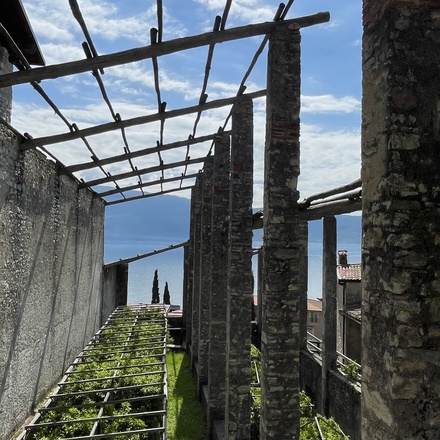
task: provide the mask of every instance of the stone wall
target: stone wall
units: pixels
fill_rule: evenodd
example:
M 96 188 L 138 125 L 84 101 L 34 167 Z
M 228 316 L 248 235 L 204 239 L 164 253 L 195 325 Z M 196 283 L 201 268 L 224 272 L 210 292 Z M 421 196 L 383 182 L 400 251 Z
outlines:
M 103 272 L 103 293 L 101 313 L 101 327 L 105 322 L 110 314 L 114 311 L 116 307 L 126 305 L 128 296 L 128 275 L 129 265 L 125 263 L 113 266 L 109 268 L 105 268 Z
M 361 392 L 359 386 L 351 382 L 345 377 L 337 371 L 331 370 L 328 373 L 328 390 L 330 396 L 328 410 L 328 416 L 334 418 L 346 435 L 350 435 L 350 440 L 361 440 Z M 310 353 L 302 349 L 300 356 L 300 375 L 301 387 L 312 400 L 318 408 L 321 404 L 322 395 L 321 378 L 322 365 L 320 361 Z
M 440 2 L 433 0 L 416 1 L 404 0 L 364 0 L 363 74 L 362 187 L 363 219 L 363 296 L 362 337 L 363 341 L 362 370 L 362 438 L 374 440 L 385 439 L 438 439 L 440 430 L 439 370 L 440 324 L 440 152 Z
M 78 190 L 76 182 L 69 177 L 61 174 L 55 163 L 48 160 L 36 150 L 20 153 L 16 136 L 0 123 L 0 421 L 0 438 L 9 438 L 13 431 L 20 426 L 36 405 L 53 386 L 70 363 L 100 326 L 103 243 L 104 206 L 102 201 L 94 198 L 89 190 Z M 8 121 L 10 91 L 1 89 L 2 117 Z M 10 70 L 4 56 L 3 63 Z

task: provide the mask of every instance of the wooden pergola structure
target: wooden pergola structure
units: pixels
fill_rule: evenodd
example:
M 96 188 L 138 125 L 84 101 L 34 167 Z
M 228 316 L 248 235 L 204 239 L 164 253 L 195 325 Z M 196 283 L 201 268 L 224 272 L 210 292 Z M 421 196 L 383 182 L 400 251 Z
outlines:
M 26 15 L 19 1 L 9 0 L 10 12 L 0 23 L 0 37 L 13 56 L 14 63 L 18 71 L 0 76 L 0 88 L 28 83 L 38 92 L 68 128 L 62 133 L 33 138 L 29 133 L 19 133 L 4 120 L 0 121 L 13 130 L 20 140 L 21 151 L 38 148 L 43 151 L 61 166 L 62 171 L 80 180 L 80 188 L 90 188 L 109 205 L 164 194 L 191 189 L 204 162 L 211 154 L 216 136 L 228 130 L 231 112 L 226 111 L 224 123 L 216 133 L 197 133 L 201 115 L 208 110 L 223 108 L 227 110 L 235 103 L 244 98 L 257 99 L 265 96 L 265 89 L 246 94 L 246 82 L 268 41 L 268 34 L 281 22 L 296 22 L 301 28 L 329 21 L 329 13 L 323 13 L 285 20 L 294 0 L 280 4 L 271 22 L 255 24 L 232 28 L 226 27 L 232 0 L 226 0 L 223 13 L 215 17 L 212 32 L 167 41 L 163 41 L 163 9 L 162 0 L 157 0 L 157 27 L 150 30 L 151 45 L 99 56 L 77 0 L 69 0 L 72 13 L 82 30 L 85 40 L 82 45 L 86 59 L 33 68 L 31 64 L 44 64 L 44 58 L 29 55 L 13 33 L 10 17 L 15 17 L 18 9 L 22 20 L 26 20 Z M 157 112 L 125 120 L 112 104 L 103 75 L 105 68 L 134 62 L 151 59 L 154 75 L 154 82 L 157 101 Z M 111 116 L 109 122 L 80 129 L 77 124 L 68 120 L 40 83 L 41 81 L 78 74 L 91 71 Z M 162 56 L 204 46 L 208 48 L 204 75 L 198 104 L 184 108 L 168 109 L 161 90 L 159 60 Z M 223 99 L 209 100 L 206 93 L 217 44 L 262 35 L 261 44 L 255 53 L 235 95 Z M 140 149 L 133 149 L 126 131 L 129 127 L 144 126 L 153 123 L 161 124 L 156 144 Z M 81 140 L 90 160 L 65 166 L 51 147 L 74 140 Z M 194 115 L 193 131 L 184 139 L 169 143 L 164 142 L 167 121 L 177 117 Z M 122 153 L 115 155 L 106 155 L 105 151 L 98 155 L 94 146 L 99 139 L 99 135 L 111 132 L 119 133 Z M 342 203 L 342 213 L 360 208 L 359 199 L 347 197 L 352 201 Z M 182 159 L 171 162 L 164 160 L 163 155 L 172 150 L 178 151 Z M 150 159 L 157 155 L 157 165 L 142 167 L 135 162 L 140 159 Z M 112 164 L 122 170 L 115 174 L 110 171 Z M 171 177 L 165 173 L 170 170 Z

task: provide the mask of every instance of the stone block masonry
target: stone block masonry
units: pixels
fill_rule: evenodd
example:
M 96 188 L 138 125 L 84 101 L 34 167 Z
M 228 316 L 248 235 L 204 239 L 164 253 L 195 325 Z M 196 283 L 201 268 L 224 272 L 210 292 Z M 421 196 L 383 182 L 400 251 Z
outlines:
M 301 273 L 304 255 L 307 248 L 307 240 L 299 218 L 297 181 L 299 173 L 300 51 L 300 36 L 298 26 L 280 26 L 271 34 L 269 48 L 267 96 L 267 119 L 265 159 L 264 214 L 263 222 L 264 230 L 263 242 L 264 252 L 261 349 L 262 355 L 262 399 L 260 434 L 261 440 L 276 439 L 299 439 L 299 382 L 300 308 L 303 279 Z
M 229 214 L 228 210 L 229 200 L 230 140 L 228 134 L 217 137 L 215 144 L 213 186 L 212 226 L 211 230 L 212 242 L 212 278 L 210 302 L 209 336 L 208 387 L 208 427 L 212 430 L 213 420 L 223 420 L 225 411 L 226 337 L 226 312 L 227 290 Z
M 440 186 L 440 3 L 436 1 L 364 0 L 362 156 L 363 248 L 362 264 L 363 276 L 362 437 L 370 440 L 389 439 L 438 439 L 440 431 L 440 402 L 439 398 L 440 344 Z
M 0 421 L 0 439 L 10 438 L 13 433 L 29 415 L 35 406 L 54 385 L 69 364 L 100 326 L 102 277 L 104 205 L 102 201 L 94 198 L 89 190 L 78 190 L 76 181 L 62 174 L 56 165 L 37 151 L 19 152 L 17 138 L 7 128 L 0 124 Z M 7 100 L 10 92 L 0 89 L 2 118 L 9 120 Z M 3 65 L 5 60 L 4 51 L 0 47 Z
M 225 419 L 225 437 L 229 440 L 250 439 L 250 385 L 251 381 L 250 362 L 251 329 L 250 329 L 253 288 L 252 275 L 252 232 L 253 214 L 252 210 L 253 188 L 253 104 L 251 100 L 247 100 L 233 106 L 232 117 L 231 168 L 230 196 L 229 213 L 230 211 L 229 241 L 226 338 L 226 396 Z

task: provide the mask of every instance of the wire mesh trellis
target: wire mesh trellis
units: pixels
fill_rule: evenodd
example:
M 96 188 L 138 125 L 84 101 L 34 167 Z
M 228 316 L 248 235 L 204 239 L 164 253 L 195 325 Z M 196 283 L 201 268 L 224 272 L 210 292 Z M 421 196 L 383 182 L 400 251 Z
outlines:
M 100 438 L 109 438 L 139 440 L 166 440 L 166 412 L 167 396 L 166 373 L 166 346 L 167 324 L 164 312 L 161 308 L 142 305 L 117 308 L 104 325 L 96 334 L 70 366 L 55 390 L 18 438 L 20 440 L 39 440 L 62 439 L 66 440 Z

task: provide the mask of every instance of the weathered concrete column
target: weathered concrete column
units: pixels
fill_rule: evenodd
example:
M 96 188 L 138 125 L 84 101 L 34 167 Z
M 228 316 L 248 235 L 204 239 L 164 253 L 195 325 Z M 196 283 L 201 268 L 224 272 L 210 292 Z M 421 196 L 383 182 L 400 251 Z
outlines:
M 250 440 L 250 385 L 251 381 L 250 362 L 251 329 L 253 285 L 252 262 L 252 238 L 253 214 L 252 210 L 253 192 L 253 104 L 252 100 L 245 100 L 234 105 L 232 113 L 231 170 L 230 193 L 230 208 L 228 275 L 226 343 L 226 398 L 225 421 L 225 439 L 234 440 L 243 439 Z
M 218 138 L 215 143 L 213 195 L 212 222 L 212 279 L 210 309 L 209 350 L 208 403 L 208 428 L 212 431 L 212 421 L 217 420 L 223 420 L 225 409 L 225 381 L 226 359 L 226 309 L 227 287 L 228 253 L 229 211 L 229 180 L 230 158 L 230 140 L 229 136 L 219 134 Z
M 363 234 L 362 277 L 363 281 L 362 352 L 362 438 L 371 440 L 382 439 L 438 439 L 440 431 L 440 280 L 440 76 L 440 3 L 435 0 L 414 1 L 406 0 L 364 0 L 362 174 Z
M 323 315 L 323 329 L 322 374 L 322 398 L 320 411 L 328 417 L 329 401 L 328 378 L 330 370 L 335 368 L 336 364 L 336 350 L 337 312 L 336 308 L 337 278 L 336 253 L 337 251 L 337 224 L 335 216 L 323 218 L 323 272 L 322 279 L 323 295 L 322 299 Z
M 212 273 L 211 266 L 212 245 L 211 241 L 212 215 L 213 172 L 213 163 L 212 156 L 205 161 L 202 182 L 201 228 L 200 249 L 200 275 L 199 279 L 200 285 L 199 306 L 198 304 L 199 316 L 199 328 L 198 332 L 199 336 L 198 371 L 198 392 L 201 396 L 202 386 L 207 383 L 208 375 L 209 343 L 209 323 L 210 319 L 209 312 L 210 305 L 211 273 Z
M 298 26 L 279 26 L 270 37 L 268 67 L 266 144 L 265 152 L 264 213 L 264 288 L 262 306 L 262 402 L 260 432 L 260 439 L 299 439 L 299 393 L 300 297 L 301 263 L 306 244 L 300 229 L 297 183 L 299 172 L 300 55 L 300 36 Z
M 198 174 L 195 185 L 193 189 L 194 197 L 194 225 L 192 229 L 194 235 L 192 239 L 193 245 L 193 282 L 192 297 L 191 336 L 191 365 L 194 370 L 198 359 L 199 333 L 199 321 L 200 313 L 199 309 L 200 285 L 200 251 L 201 223 L 202 189 L 202 174 Z

